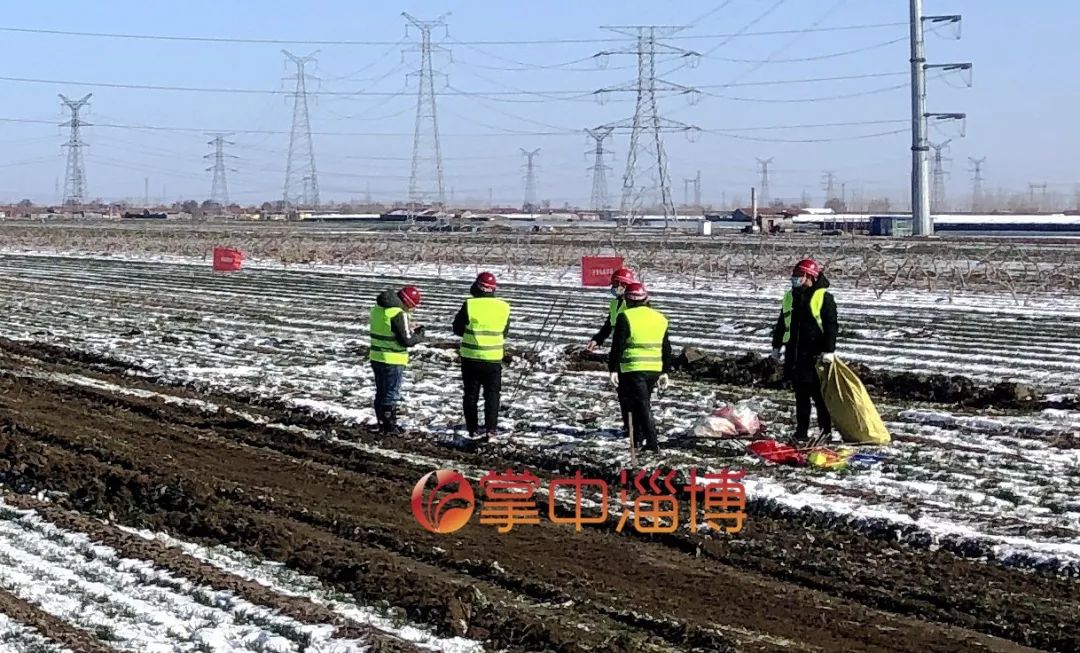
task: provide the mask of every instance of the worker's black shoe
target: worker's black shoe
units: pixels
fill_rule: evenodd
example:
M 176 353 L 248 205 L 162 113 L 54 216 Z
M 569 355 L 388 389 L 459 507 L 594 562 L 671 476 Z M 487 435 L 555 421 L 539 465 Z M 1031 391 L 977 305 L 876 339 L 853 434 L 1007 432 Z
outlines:
M 384 435 L 401 435 L 404 431 L 397 424 L 397 410 L 394 408 L 387 408 L 382 411 L 381 418 L 380 433 Z

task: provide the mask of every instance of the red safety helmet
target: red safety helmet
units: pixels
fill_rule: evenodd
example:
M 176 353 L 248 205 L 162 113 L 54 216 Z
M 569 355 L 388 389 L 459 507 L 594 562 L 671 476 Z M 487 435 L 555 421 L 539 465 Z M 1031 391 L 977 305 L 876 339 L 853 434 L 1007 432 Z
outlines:
M 636 279 L 634 272 L 628 268 L 623 267 L 614 271 L 611 277 L 611 284 L 615 285 L 619 284 L 624 285 L 628 285 L 634 283 Z
M 805 259 L 796 264 L 793 272 L 793 276 L 805 276 L 815 280 L 821 275 L 821 267 L 814 259 Z
M 410 309 L 419 306 L 421 299 L 420 291 L 415 286 L 406 286 L 398 291 L 397 295 L 405 307 Z
M 475 282 L 480 289 L 487 292 L 491 292 L 495 291 L 497 284 L 495 275 L 485 271 L 478 275 Z
M 632 301 L 644 301 L 648 299 L 648 293 L 643 283 L 635 282 L 628 285 L 625 294 L 626 299 Z

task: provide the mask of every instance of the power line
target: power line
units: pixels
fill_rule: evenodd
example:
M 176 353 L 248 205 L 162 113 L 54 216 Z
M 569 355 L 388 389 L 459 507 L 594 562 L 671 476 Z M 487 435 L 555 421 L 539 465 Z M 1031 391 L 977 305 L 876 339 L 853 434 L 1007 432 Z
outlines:
M 12 27 L 0 27 L 1 32 L 64 36 L 161 41 L 286 45 L 339 46 L 397 46 L 400 42 L 380 40 L 320 40 L 225 37 L 181 36 L 128 33 L 98 32 Z M 907 22 L 885 22 L 825 27 L 797 30 L 779 30 L 752 32 L 742 31 L 734 33 L 673 35 L 671 39 L 684 40 L 705 40 L 742 37 L 773 36 L 811 32 L 834 32 L 868 30 L 908 25 Z M 592 44 L 606 42 L 625 42 L 625 38 L 610 38 L 583 38 L 455 41 L 459 45 L 502 46 L 571 44 Z M 779 0 L 777 6 L 786 1 Z
M 775 58 L 769 59 L 746 59 L 712 56 L 708 57 L 715 60 L 731 63 L 766 64 L 798 63 L 818 61 L 858 54 L 900 43 L 908 40 L 908 36 L 903 36 L 857 48 L 819 55 L 780 59 Z

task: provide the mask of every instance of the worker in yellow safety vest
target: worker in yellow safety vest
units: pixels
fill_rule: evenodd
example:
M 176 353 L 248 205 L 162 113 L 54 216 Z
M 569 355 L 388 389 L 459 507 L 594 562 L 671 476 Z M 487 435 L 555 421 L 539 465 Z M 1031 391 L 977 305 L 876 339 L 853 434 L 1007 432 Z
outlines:
M 633 432 L 635 446 L 654 452 L 659 450 L 651 407 L 651 393 L 656 386 L 664 390 L 669 384 L 668 375 L 672 362 L 672 350 L 668 334 L 668 320 L 663 314 L 648 305 L 648 294 L 643 284 L 635 282 L 628 285 L 625 294 L 626 306 L 615 322 L 608 366 L 612 385 L 617 387 L 625 430 Z
M 812 259 L 804 259 L 795 266 L 791 279 L 791 289 L 785 293 L 780 313 L 773 331 L 773 358 L 780 361 L 782 347 L 786 379 L 792 383 L 796 400 L 796 429 L 793 438 L 798 442 L 812 444 L 808 438 L 812 402 L 816 409 L 820 433 L 812 443 L 826 443 L 831 436 L 831 419 L 825 402 L 816 368 L 819 361 L 829 364 L 833 363 L 838 330 L 837 309 L 834 298 L 827 290 L 830 284 L 818 263 Z
M 463 395 L 463 409 L 469 440 L 475 443 L 487 442 L 496 433 L 501 394 L 502 363 L 504 355 L 504 340 L 509 331 L 510 303 L 495 297 L 496 279 L 491 272 L 482 272 L 475 280 L 470 290 L 472 296 L 463 303 L 454 320 L 453 333 L 462 338 L 459 349 L 464 390 Z M 482 391 L 484 400 L 484 428 L 482 434 L 479 429 L 478 402 Z
M 593 351 L 603 344 L 615 326 L 617 318 L 625 308 L 625 291 L 627 286 L 636 281 L 633 271 L 627 268 L 619 268 L 612 274 L 610 282 L 612 298 L 609 302 L 608 313 L 605 320 L 599 329 L 586 346 L 586 351 Z
M 373 405 L 380 434 L 399 434 L 400 430 L 397 424 L 397 405 L 400 401 L 403 372 L 409 361 L 408 348 L 423 340 L 424 327 L 411 325 L 411 315 L 420 302 L 420 292 L 415 286 L 405 286 L 396 292 L 389 290 L 380 293 L 376 299 L 376 305 L 371 308 L 369 331 L 370 340 L 369 357 L 373 371 L 376 389 Z

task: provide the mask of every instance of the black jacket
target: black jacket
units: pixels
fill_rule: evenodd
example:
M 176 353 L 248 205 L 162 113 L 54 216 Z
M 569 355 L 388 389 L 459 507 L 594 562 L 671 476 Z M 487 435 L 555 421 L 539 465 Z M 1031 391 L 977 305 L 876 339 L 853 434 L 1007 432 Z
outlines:
M 465 301 L 455 316 L 452 328 L 453 333 L 457 336 L 463 336 L 469 324 L 469 317 L 467 309 L 468 305 L 467 301 Z M 470 289 L 470 294 L 474 297 L 495 297 L 495 292 L 484 292 L 474 283 Z M 504 338 L 509 332 L 509 318 L 504 331 Z
M 591 341 L 596 342 L 597 346 L 602 345 L 607 338 L 611 333 L 613 327 L 612 327 L 609 314 L 605 314 L 605 318 L 603 324 L 594 336 Z M 620 303 L 625 302 L 621 297 L 618 298 Z
M 422 328 L 415 332 L 409 332 L 407 315 L 403 311 L 391 320 L 391 330 L 398 344 L 403 347 L 411 347 L 423 340 Z M 379 294 L 376 299 L 377 305 L 383 308 L 405 308 L 396 291 L 388 290 Z
M 608 360 L 608 366 L 609 372 L 620 372 L 620 363 L 627 347 L 627 343 L 630 337 L 630 326 L 628 318 L 623 314 L 619 314 L 613 332 L 613 338 Z M 665 332 L 662 345 L 663 373 L 669 373 L 671 369 L 673 360 L 672 349 L 668 332 Z M 632 308 L 629 304 L 626 308 Z
M 821 274 L 812 287 L 792 289 L 793 298 L 791 322 L 791 336 L 785 348 L 785 370 L 789 380 L 808 381 L 816 379 L 816 363 L 821 354 L 835 352 L 838 329 L 837 306 L 831 293 L 826 293 L 821 311 L 822 328 L 819 328 L 810 310 L 810 300 L 813 293 L 820 288 L 827 288 L 831 285 L 825 275 Z M 773 349 L 779 349 L 784 345 L 783 338 L 786 329 L 782 309 L 773 331 Z

